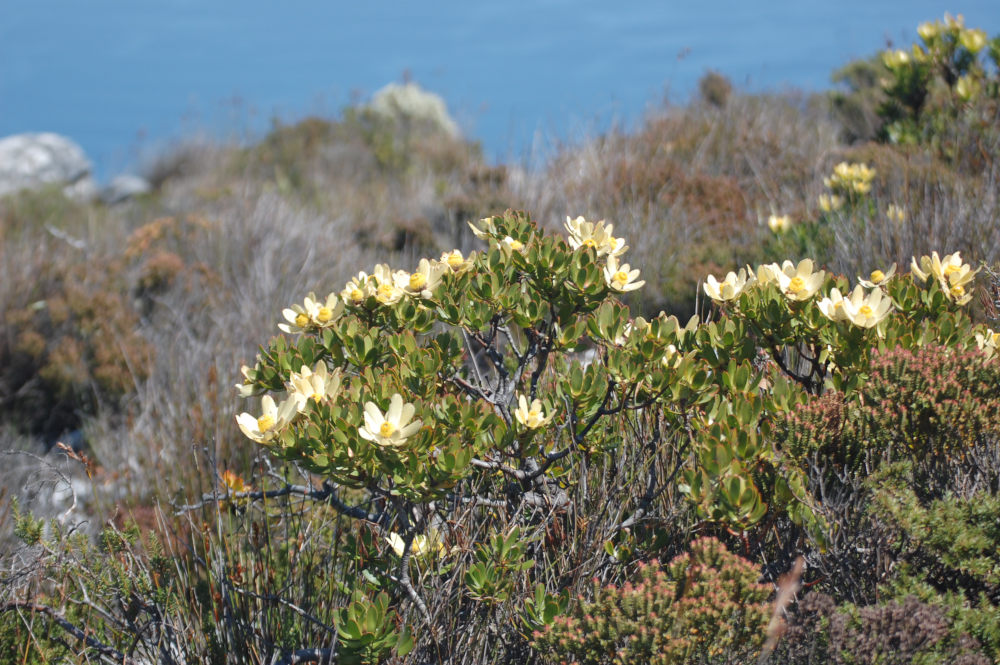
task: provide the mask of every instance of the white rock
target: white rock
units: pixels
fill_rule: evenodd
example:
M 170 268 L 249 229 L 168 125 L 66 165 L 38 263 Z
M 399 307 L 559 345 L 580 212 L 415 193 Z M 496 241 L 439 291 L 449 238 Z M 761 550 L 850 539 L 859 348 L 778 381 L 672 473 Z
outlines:
M 10 136 L 0 139 L 0 196 L 24 189 L 35 189 L 51 184 L 65 184 L 67 195 L 76 198 L 92 198 L 97 190 L 91 175 L 92 166 L 79 145 L 64 136 L 52 133 L 30 133 Z
M 101 192 L 101 197 L 104 202 L 108 204 L 115 204 L 140 195 L 148 193 L 152 190 L 149 182 L 139 176 L 126 174 L 115 177 L 111 181 Z
M 440 96 L 424 90 L 418 85 L 414 83 L 397 84 L 393 83 L 385 86 L 374 94 L 370 107 L 372 111 L 397 120 L 406 118 L 426 123 L 453 137 L 460 137 L 460 131 L 457 124 L 448 112 L 446 104 Z

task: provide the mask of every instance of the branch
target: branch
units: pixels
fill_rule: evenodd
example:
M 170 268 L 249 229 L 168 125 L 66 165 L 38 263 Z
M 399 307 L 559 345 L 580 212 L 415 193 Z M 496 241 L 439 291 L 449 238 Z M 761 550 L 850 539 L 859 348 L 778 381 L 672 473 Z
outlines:
M 336 649 L 320 648 L 305 649 L 300 649 L 290 653 L 280 660 L 276 661 L 273 665 L 297 665 L 301 663 L 332 663 L 336 653 Z
M 130 658 L 121 652 L 101 642 L 69 621 L 60 613 L 53 608 L 45 605 L 23 602 L 10 602 L 0 606 L 0 614 L 12 611 L 27 611 L 33 614 L 44 614 L 50 618 L 68 633 L 85 644 L 87 648 L 97 652 L 101 656 L 109 657 L 118 664 L 131 665 L 136 663 L 135 659 Z
M 380 524 L 384 521 L 384 515 L 371 513 L 357 506 L 353 506 L 343 503 L 335 494 L 337 488 L 325 481 L 323 487 L 319 489 L 300 485 L 287 485 L 280 489 L 261 491 L 228 492 L 224 495 L 217 492 L 203 494 L 201 500 L 193 504 L 177 505 L 171 504 L 175 511 L 174 515 L 180 515 L 203 507 L 208 504 L 217 503 L 224 501 L 244 498 L 254 500 L 277 498 L 287 496 L 299 496 L 319 502 L 326 502 L 341 513 L 354 518 Z

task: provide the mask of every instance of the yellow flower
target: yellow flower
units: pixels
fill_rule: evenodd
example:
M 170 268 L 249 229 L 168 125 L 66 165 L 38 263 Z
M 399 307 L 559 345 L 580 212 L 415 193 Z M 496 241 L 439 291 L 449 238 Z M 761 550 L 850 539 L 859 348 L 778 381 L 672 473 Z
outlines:
M 316 328 L 324 328 L 332 325 L 344 310 L 344 305 L 336 293 L 330 293 L 324 301 L 319 301 L 313 292 L 305 298 L 302 306 L 294 305 L 283 310 L 282 313 L 287 323 L 282 323 L 278 326 L 282 331 L 290 334 Z
M 722 282 L 718 282 L 712 274 L 708 276 L 703 286 L 705 293 L 714 300 L 723 302 L 732 300 L 739 296 L 747 286 L 752 286 L 756 281 L 753 273 L 741 268 L 738 274 L 732 271 L 728 273 Z
M 829 212 L 840 209 L 843 205 L 844 202 L 842 197 L 837 195 L 831 195 L 823 194 L 818 197 L 818 205 L 823 212 Z
M 877 269 L 871 272 L 868 280 L 858 277 L 858 282 L 865 287 L 870 289 L 878 286 L 882 286 L 887 280 L 894 276 L 896 269 L 896 265 L 894 262 L 887 273 Z
M 370 401 L 364 405 L 364 425 L 359 428 L 359 436 L 380 446 L 401 446 L 407 438 L 417 432 L 422 424 L 420 420 L 412 420 L 415 410 L 414 404 L 403 402 L 402 396 L 397 393 L 391 397 L 389 409 L 384 415 L 375 403 Z
M 442 556 L 447 552 L 440 534 L 437 530 L 432 528 L 427 535 L 421 534 L 415 535 L 411 543 L 410 550 L 411 556 L 420 559 L 436 556 Z M 392 532 L 385 538 L 397 556 L 403 557 L 405 542 L 399 534 Z
M 980 88 L 978 81 L 968 74 L 959 78 L 955 85 L 954 89 L 956 94 L 961 100 L 966 102 L 970 101 L 978 95 Z
M 568 242 L 572 249 L 577 249 L 581 247 L 592 247 L 596 252 L 598 257 L 608 255 L 619 256 L 625 252 L 628 248 L 625 244 L 624 238 L 614 238 L 613 233 L 613 224 L 608 224 L 603 220 L 594 223 L 588 222 L 581 216 L 573 219 L 567 216 L 565 227 L 569 233 Z
M 266 443 L 272 439 L 289 424 L 297 411 L 295 399 L 285 399 L 280 405 L 276 405 L 271 395 L 265 395 L 261 402 L 261 414 L 258 418 L 248 413 L 242 413 L 236 416 L 237 423 L 243 433 L 252 440 L 259 443 Z
M 906 51 L 900 50 L 890 51 L 884 51 L 882 58 L 885 65 L 888 69 L 893 70 L 910 62 L 910 56 Z
M 400 273 L 407 275 L 408 282 L 408 274 L 403 271 L 397 271 L 395 274 L 388 265 L 383 264 L 376 265 L 372 276 L 375 283 L 375 298 L 380 304 L 389 305 L 395 304 L 401 300 L 405 294 L 403 290 L 396 284 Z
M 492 217 L 488 217 L 480 220 L 480 226 L 476 226 L 471 220 L 468 224 L 474 235 L 478 238 L 485 239 L 496 232 Z
M 780 271 L 773 273 L 781 290 L 788 299 L 795 301 L 803 301 L 811 298 L 822 285 L 825 279 L 825 271 L 813 271 L 813 261 L 805 258 L 796 265 L 787 260 L 783 262 Z
M 291 398 L 296 401 L 297 411 L 304 411 L 310 400 L 317 403 L 335 398 L 340 389 L 340 370 L 336 369 L 333 373 L 329 373 L 325 362 L 321 360 L 317 364 L 315 370 L 303 365 L 298 373 L 292 373 L 289 382 L 289 389 Z
M 374 296 L 376 292 L 376 284 L 374 278 L 363 271 L 348 282 L 340 294 L 341 299 L 345 302 L 356 306 L 361 304 L 370 297 Z
M 759 265 L 756 271 L 756 282 L 763 286 L 773 283 L 778 283 L 777 274 L 781 272 L 781 267 L 776 263 L 772 263 L 768 264 L 763 264 Z M 748 273 L 752 273 L 748 266 Z
M 844 299 L 838 288 L 834 287 L 831 291 L 828 297 L 825 297 L 816 303 L 821 312 L 829 319 L 835 322 L 848 320 L 844 307 Z
M 984 333 L 976 333 L 975 337 L 977 342 L 978 347 L 988 358 L 992 358 L 1000 349 L 1000 333 L 987 328 Z
M 250 397 L 257 390 L 250 377 L 251 368 L 246 365 L 241 366 L 240 371 L 244 378 L 244 382 L 235 385 L 235 386 L 240 397 L 245 398 Z
M 553 419 L 555 414 L 551 413 L 546 416 L 543 412 L 543 405 L 540 399 L 533 400 L 529 406 L 524 395 L 518 395 L 518 406 L 515 410 L 514 415 L 516 420 L 522 425 L 530 429 L 536 429 L 543 426 Z
M 779 233 L 786 231 L 791 227 L 792 223 L 788 215 L 779 216 L 775 215 L 770 215 L 768 219 L 768 225 L 772 232 Z
M 969 302 L 972 297 L 970 284 L 980 269 L 972 270 L 970 265 L 963 262 L 959 251 L 940 259 L 936 251 L 929 256 L 922 256 L 918 262 L 915 256 L 911 260 L 911 271 L 915 277 L 926 282 L 929 277 L 933 276 L 950 300 L 959 305 L 963 305 Z
M 962 46 L 972 54 L 976 54 L 985 47 L 987 40 L 987 35 L 982 29 L 971 29 L 963 30 L 959 33 L 959 40 Z
M 886 214 L 889 220 L 900 223 L 906 220 L 906 216 L 905 211 L 900 207 L 895 204 L 890 204 L 886 210 Z
M 887 317 L 893 306 L 892 301 L 881 289 L 876 289 L 866 296 L 863 286 L 857 285 L 850 297 L 843 300 L 843 309 L 847 320 L 860 327 L 871 328 Z
M 832 175 L 824 179 L 824 185 L 836 193 L 859 194 L 865 194 L 871 191 L 871 183 L 876 173 L 874 169 L 864 164 L 841 162 L 835 166 Z
M 918 34 L 925 43 L 928 43 L 939 35 L 941 25 L 936 21 L 933 23 L 929 22 L 925 22 L 919 25 L 917 29 Z
M 429 299 L 433 296 L 433 292 L 439 284 L 444 273 L 449 270 L 448 264 L 433 262 L 421 258 L 417 270 L 412 273 L 400 271 L 394 275 L 395 286 L 408 295 L 425 299 Z
M 613 255 L 609 255 L 604 271 L 606 282 L 609 288 L 618 292 L 627 292 L 635 290 L 644 285 L 645 281 L 635 281 L 638 277 L 640 273 L 639 269 L 631 270 L 629 264 L 625 264 L 619 265 L 617 257 Z
M 468 270 L 472 267 L 475 256 L 474 252 L 470 254 L 468 258 L 464 258 L 460 250 L 455 249 L 450 252 L 444 252 L 440 258 L 440 262 L 446 265 L 453 273 L 460 273 Z
M 521 241 L 511 237 L 512 236 L 506 236 L 500 243 L 500 248 L 503 253 L 509 256 L 513 252 L 519 252 L 523 249 L 524 245 Z
M 669 369 L 676 368 L 681 363 L 682 358 L 679 354 L 675 344 L 668 344 L 664 351 L 664 355 L 660 362 L 664 365 L 663 366 Z

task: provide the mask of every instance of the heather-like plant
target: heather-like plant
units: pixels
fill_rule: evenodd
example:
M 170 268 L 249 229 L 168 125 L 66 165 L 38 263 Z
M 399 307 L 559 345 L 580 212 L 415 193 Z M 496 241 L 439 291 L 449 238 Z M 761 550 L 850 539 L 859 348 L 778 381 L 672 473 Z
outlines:
M 577 598 L 567 614 L 556 617 L 552 623 L 533 634 L 532 645 L 552 661 L 585 665 L 617 665 L 745 662 L 759 654 L 769 616 L 767 599 L 771 592 L 770 586 L 757 583 L 758 573 L 752 563 L 730 553 L 714 538 L 702 538 L 691 543 L 691 553 L 681 554 L 662 567 L 656 562 L 638 565 L 637 579 L 619 587 L 594 582 L 592 599 Z

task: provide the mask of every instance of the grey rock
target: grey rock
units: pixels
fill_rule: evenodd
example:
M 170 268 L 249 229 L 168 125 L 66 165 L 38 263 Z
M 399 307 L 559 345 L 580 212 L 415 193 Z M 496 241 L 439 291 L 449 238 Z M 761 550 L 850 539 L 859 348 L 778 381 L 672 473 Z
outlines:
M 418 84 L 412 82 L 403 84 L 389 84 L 375 93 L 369 108 L 375 113 L 398 120 L 416 121 L 456 138 L 461 134 L 458 125 L 448 112 L 445 102 L 440 96 L 422 89 Z
M 91 176 L 92 165 L 79 145 L 64 136 L 52 133 L 28 133 L 10 136 L 0 139 L 0 196 L 26 189 L 34 189 L 53 184 L 64 184 L 67 196 L 80 199 L 88 199 L 97 194 L 97 188 Z
M 111 181 L 101 192 L 101 199 L 107 204 L 114 204 L 122 202 L 140 195 L 149 193 L 152 189 L 150 183 L 143 178 L 135 175 L 126 174 L 115 177 Z

